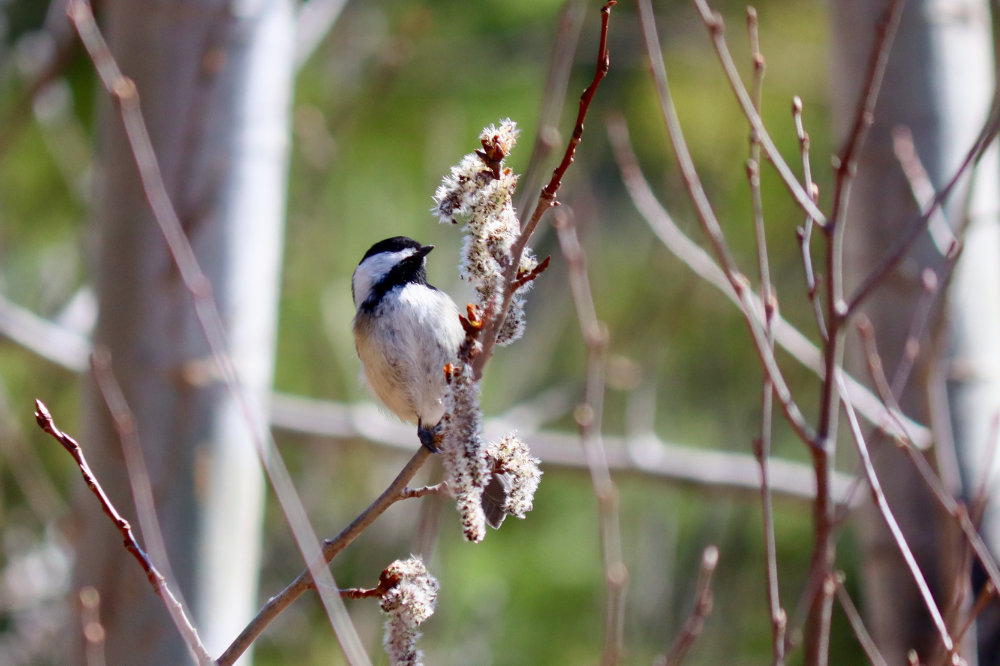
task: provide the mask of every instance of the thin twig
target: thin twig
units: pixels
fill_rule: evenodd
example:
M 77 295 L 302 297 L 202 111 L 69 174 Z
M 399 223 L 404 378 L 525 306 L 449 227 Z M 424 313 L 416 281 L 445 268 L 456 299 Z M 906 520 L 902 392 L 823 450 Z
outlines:
M 870 663 L 874 666 L 887 666 L 887 663 L 866 628 L 863 620 L 844 585 L 845 577 L 843 572 L 836 572 L 836 596 L 858 640 Z
M 746 278 L 739 270 L 730 252 L 726 240 L 699 178 L 685 140 L 671 95 L 652 11 L 649 0 L 641 0 L 638 4 L 643 37 L 652 67 L 653 76 L 660 102 L 660 107 L 687 190 L 696 210 L 699 221 L 715 252 L 715 259 L 721 267 L 739 305 L 761 362 L 774 386 L 774 390 L 788 422 L 802 441 L 811 444 L 816 441 L 813 431 L 795 402 L 774 357 L 767 344 L 767 337 L 762 325 L 763 313 L 755 308 L 752 294 Z
M 680 664 L 688 651 L 702 631 L 705 620 L 711 612 L 713 604 L 712 579 L 719 560 L 719 552 L 716 546 L 710 545 L 703 552 L 696 590 L 694 607 L 686 621 L 681 632 L 676 638 L 664 662 L 668 666 L 675 666 Z
M 935 246 L 942 255 L 942 261 L 934 268 L 925 268 L 921 274 L 923 290 L 914 310 L 903 348 L 903 356 L 898 365 L 892 383 L 893 395 L 901 395 L 904 387 L 915 364 L 920 348 L 920 341 L 931 322 L 936 300 L 947 291 L 946 287 L 960 255 L 961 243 L 953 233 L 941 208 L 932 209 L 929 204 L 934 198 L 934 188 L 916 150 L 909 128 L 897 127 L 893 132 L 894 151 L 920 211 L 929 214 L 928 231 Z M 939 437 L 938 448 L 944 443 Z M 959 236 L 965 232 L 959 229 Z
M 960 644 L 968 631 L 973 625 L 980 614 L 997 596 L 996 588 L 994 588 L 992 582 L 987 582 L 977 597 L 976 601 L 972 608 L 969 612 L 963 624 L 955 634 L 954 638 L 956 642 Z
M 143 190 L 185 287 L 191 295 L 198 320 L 222 377 L 250 431 L 254 445 L 302 556 L 318 584 L 317 593 L 348 660 L 353 664 L 369 663 L 368 657 L 340 597 L 328 591 L 337 589 L 329 568 L 323 566 L 318 540 L 259 409 L 243 385 L 233 359 L 228 353 L 226 329 L 211 292 L 211 283 L 200 267 L 192 247 L 169 196 L 140 106 L 139 94 L 134 81 L 123 75 L 99 29 L 88 2 L 76 0 L 70 4 L 68 13 L 103 85 L 118 105 L 126 136 L 135 159 Z
M 852 186 L 856 173 L 858 158 L 874 120 L 874 112 L 888 63 L 889 56 L 905 3 L 901 0 L 892 0 L 877 23 L 875 39 L 872 48 L 864 82 L 846 141 L 835 162 L 836 176 L 831 224 L 834 228 L 841 227 L 838 232 L 842 235 Z M 835 276 L 828 274 L 828 279 Z
M 587 12 L 586 0 L 566 0 L 557 19 L 557 28 L 543 91 L 543 95 L 536 124 L 537 128 L 531 155 L 519 184 L 520 192 L 515 210 L 523 211 L 536 204 L 542 184 L 544 162 L 555 148 L 559 139 L 558 123 L 565 103 L 568 84 L 579 37 Z
M 641 171 L 629 141 L 627 128 L 620 117 L 611 117 L 607 124 L 608 133 L 625 185 L 638 211 L 664 245 L 696 274 L 721 292 L 738 307 L 742 307 L 738 296 L 722 270 L 709 254 L 684 234 L 656 198 Z M 859 382 L 838 368 L 837 373 L 842 376 L 849 392 L 841 398 L 849 399 L 870 422 L 895 438 L 905 435 L 896 425 L 897 418 L 906 424 L 918 447 L 924 449 L 930 446 L 933 439 L 930 429 L 913 421 L 901 413 L 891 414 L 878 398 Z M 776 342 L 801 364 L 823 379 L 824 373 L 821 352 L 808 338 L 781 317 L 780 311 L 773 316 L 772 329 Z M 763 313 L 764 307 L 756 295 L 747 289 L 746 296 L 753 311 Z
M 869 319 L 865 316 L 859 315 L 856 325 L 862 344 L 867 369 L 879 396 L 882 401 L 892 409 L 899 409 L 897 395 L 899 394 L 889 383 L 884 371 L 884 366 L 877 348 L 874 327 Z M 903 442 L 909 442 L 905 424 L 899 423 L 899 427 L 904 436 L 898 439 Z
M 192 654 L 201 665 L 214 664 L 190 620 L 162 575 L 153 564 L 134 536 L 131 525 L 117 510 L 93 473 L 78 442 L 72 437 L 59 429 L 46 405 L 40 400 L 35 400 L 35 419 L 40 429 L 54 438 L 73 457 L 86 485 L 98 500 L 103 511 L 113 523 L 122 537 L 126 549 L 140 565 L 155 593 L 162 599 Z
M 954 644 L 928 585 L 890 508 L 876 473 L 856 413 L 849 402 L 845 404 L 845 409 L 856 446 L 859 455 L 877 507 L 897 546 L 909 570 L 935 626 L 939 633 L 941 642 L 947 652 L 954 650 Z
M 753 450 L 760 468 L 760 490 L 764 533 L 765 567 L 768 607 L 771 620 L 773 664 L 779 666 L 784 663 L 784 637 L 787 621 L 785 611 L 781 608 L 772 499 L 768 468 L 770 455 L 773 424 L 773 384 L 765 373 L 762 383 L 761 412 L 761 425 L 759 435 L 754 441 Z M 777 302 L 770 276 L 760 175 L 761 145 L 756 133 L 750 132 L 750 152 L 747 169 L 752 204 L 761 298 L 765 308 L 765 332 L 772 355 L 774 347 L 772 321 L 777 308 Z M 748 6 L 746 14 L 753 72 L 752 99 L 755 112 L 760 113 L 763 80 L 766 62 L 760 48 L 757 10 Z
M 602 434 L 605 372 L 608 337 L 606 326 L 598 319 L 585 264 L 586 259 L 570 215 L 562 209 L 557 209 L 554 225 L 567 266 L 570 285 L 577 313 L 580 331 L 588 349 L 585 394 L 577 419 L 581 429 L 582 443 L 599 509 L 599 522 L 606 589 L 605 636 L 602 665 L 619 664 L 624 650 L 624 604 L 628 581 L 628 572 L 622 556 L 618 493 L 610 474 Z
M 1000 568 L 969 515 L 967 508 L 949 493 L 922 453 L 911 446 L 907 446 L 904 439 L 903 448 L 923 480 L 943 508 L 955 519 L 995 589 L 1000 589 Z M 888 387 L 888 382 L 882 370 L 882 364 L 875 343 L 873 330 L 865 326 L 863 320 L 858 324 L 866 350 L 866 361 L 876 387 L 880 390 L 885 400 L 890 401 L 895 400 Z
M 805 222 L 799 233 L 801 253 L 807 289 L 807 296 L 813 307 L 814 315 L 821 338 L 826 342 L 827 330 L 822 305 L 818 292 L 818 285 L 812 260 L 811 247 L 812 232 L 815 225 L 814 219 L 807 214 Z M 819 189 L 812 179 L 812 174 L 810 156 L 810 138 L 804 127 L 803 116 L 803 106 L 801 98 L 796 95 L 793 99 L 792 109 L 793 119 L 799 144 L 803 171 L 803 182 L 813 200 L 818 203 Z
M 714 46 L 728 80 L 745 115 L 760 143 L 768 159 L 778 172 L 782 180 L 800 207 L 822 227 L 826 222 L 826 218 L 816 205 L 811 196 L 796 179 L 772 140 L 741 79 L 725 39 L 723 21 L 719 14 L 712 11 L 705 0 L 693 0 L 706 27 L 709 31 Z
M 931 180 L 917 152 L 910 127 L 901 126 L 893 129 L 892 135 L 894 152 L 909 185 L 914 199 L 921 213 L 928 214 L 928 230 L 936 248 L 943 257 L 953 256 L 958 249 L 959 242 L 952 230 L 941 208 L 930 208 L 936 193 Z
M 914 217 L 896 237 L 893 244 L 885 253 L 874 269 L 866 276 L 847 302 L 845 316 L 850 316 L 874 290 L 878 286 L 884 282 L 886 275 L 893 271 L 905 257 L 913 244 L 921 235 L 927 226 L 929 221 L 944 204 L 967 171 L 976 164 L 1000 131 L 1000 104 L 995 103 L 980 133 L 951 178 L 920 214 Z

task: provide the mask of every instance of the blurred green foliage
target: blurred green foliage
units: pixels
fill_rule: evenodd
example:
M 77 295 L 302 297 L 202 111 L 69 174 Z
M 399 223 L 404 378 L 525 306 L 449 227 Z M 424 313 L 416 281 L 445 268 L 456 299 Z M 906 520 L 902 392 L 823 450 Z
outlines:
M 359 257 L 377 239 L 402 233 L 437 245 L 429 266 L 431 282 L 461 297 L 454 264 L 461 236 L 435 223 L 428 212 L 434 187 L 452 164 L 473 148 L 480 128 L 509 115 L 524 131 L 509 164 L 522 173 L 529 157 L 561 2 L 520 0 L 487 2 L 389 0 L 381 3 L 349 3 L 334 30 L 297 76 L 276 388 L 281 391 L 345 401 L 365 400 L 350 334 L 350 275 Z M 663 203 L 694 238 L 701 238 L 675 166 L 649 77 L 634 6 L 624 2 L 611 17 L 611 72 L 591 109 L 586 136 L 560 196 L 579 224 L 599 315 L 611 329 L 611 372 L 606 400 L 606 433 L 623 434 L 629 426 L 650 426 L 664 439 L 699 447 L 747 452 L 759 426 L 761 372 L 737 311 L 661 246 L 626 197 L 603 130 L 607 113 L 625 114 L 640 161 Z M 374 585 L 382 566 L 417 549 L 413 526 L 418 517 L 441 520 L 440 536 L 428 568 L 442 581 L 437 615 L 425 625 L 424 649 L 431 664 L 572 664 L 597 662 L 602 647 L 604 591 L 594 494 L 586 473 L 549 469 L 526 521 L 511 520 L 477 547 L 462 542 L 452 508 L 436 500 L 396 505 L 334 564 L 334 574 L 343 585 Z M 770 662 L 760 507 L 754 496 L 733 497 L 624 476 L 619 482 L 623 548 L 630 575 L 626 611 L 627 663 L 646 663 L 667 650 L 690 609 L 701 551 L 711 543 L 720 548 L 714 611 L 689 657 L 692 664 L 757 664 Z M 90 156 L 67 149 L 93 142 L 94 77 L 85 58 L 75 53 L 59 86 L 66 99 L 45 118 L 18 115 L 17 104 L 27 87 L 24 38 L 42 22 L 41 2 L 7 0 L 0 64 L 0 118 L 9 119 L 0 155 L 0 288 L 6 297 L 52 319 L 86 282 Z M 736 257 L 750 276 L 756 263 L 745 167 L 748 131 L 693 6 L 676 0 L 656 6 L 666 64 L 691 150 Z M 790 111 L 793 94 L 804 99 L 815 175 L 825 196 L 830 177 L 826 18 L 820 1 L 767 0 L 758 4 L 762 49 L 767 59 L 763 117 L 790 164 L 799 164 Z M 585 353 L 568 293 L 565 264 L 545 222 L 534 244 L 539 255 L 553 254 L 553 264 L 531 296 L 526 339 L 496 354 L 484 382 L 484 407 L 492 415 L 560 386 L 574 399 L 582 395 Z M 403 460 L 360 443 L 334 445 L 298 435 L 279 438 L 318 533 L 334 534 L 378 493 Z M 65 498 L 79 490 L 68 460 L 31 430 L 31 398 L 42 397 L 57 411 L 64 429 L 75 431 L 79 378 L 4 340 L 0 344 L 0 384 L 11 409 L 2 415 L 37 454 Z M 815 329 L 806 300 L 795 232 L 803 217 L 766 165 L 764 191 L 771 263 L 784 315 L 809 333 Z M 338 664 L 340 652 L 314 599 L 303 599 L 268 630 L 257 646 L 258 663 Z M 778 503 L 776 516 L 783 605 L 793 614 L 803 583 L 811 545 L 810 511 L 804 504 Z M 302 566 L 274 505 L 269 508 L 262 599 L 282 587 Z M 588 8 L 560 127 L 565 137 L 571 129 L 578 95 L 592 75 L 599 23 L 597 2 Z M 5 530 L 26 529 L 41 535 L 47 522 L 61 517 L 28 513 L 15 469 L 5 459 L 0 477 L 0 518 Z M 727 19 L 729 44 L 745 75 L 751 71 L 741 3 L 716 2 Z M 376 662 L 382 660 L 380 620 L 372 602 L 352 602 L 352 612 Z M 857 663 L 860 652 L 842 616 L 836 615 L 831 663 Z M 789 363 L 789 379 L 806 409 L 816 403 L 817 381 Z M 808 460 L 804 447 L 779 423 L 773 450 L 785 458 Z M 857 562 L 849 532 L 839 543 L 850 589 L 856 597 Z M 630 423 L 632 407 L 651 396 L 656 400 L 652 423 Z M 574 429 L 570 416 L 555 414 L 552 427 Z

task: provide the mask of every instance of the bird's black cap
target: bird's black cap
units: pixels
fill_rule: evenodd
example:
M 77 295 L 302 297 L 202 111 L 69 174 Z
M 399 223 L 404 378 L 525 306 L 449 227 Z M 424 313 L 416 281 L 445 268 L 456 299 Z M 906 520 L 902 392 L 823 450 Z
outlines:
M 389 253 L 396 252 L 408 249 L 422 250 L 426 247 L 426 251 L 420 255 L 425 256 L 434 246 L 423 246 L 418 242 L 408 237 L 402 236 L 397 236 L 382 240 L 370 247 L 363 257 L 361 261 L 377 254 L 385 252 Z

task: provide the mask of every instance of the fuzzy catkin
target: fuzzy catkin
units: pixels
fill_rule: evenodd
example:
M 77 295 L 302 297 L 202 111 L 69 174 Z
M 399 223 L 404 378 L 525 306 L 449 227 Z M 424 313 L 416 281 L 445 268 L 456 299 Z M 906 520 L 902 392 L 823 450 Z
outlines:
M 398 560 L 389 565 L 382 573 L 380 584 L 388 587 L 381 597 L 380 608 L 387 615 L 383 643 L 392 666 L 419 666 L 422 662 L 422 652 L 415 646 L 421 634 L 416 628 L 433 614 L 440 583 L 428 571 L 419 557 L 411 556 L 408 560 Z
M 471 368 L 466 364 L 456 370 L 451 376 L 450 389 L 446 397 L 446 416 L 444 422 L 442 442 L 442 459 L 445 471 L 445 480 L 456 501 L 466 540 L 479 543 L 485 536 L 485 518 L 481 504 L 483 490 L 486 484 L 489 471 L 483 438 L 483 418 L 478 399 L 480 385 L 473 379 Z
M 503 165 L 503 161 L 515 144 L 520 131 L 511 119 L 504 119 L 497 126 L 491 125 L 485 128 L 479 137 L 484 149 L 465 156 L 442 180 L 434 195 L 435 206 L 432 211 L 439 221 L 462 226 L 465 236 L 458 274 L 475 288 L 480 312 L 495 312 L 501 306 L 504 284 L 504 273 L 513 261 L 512 248 L 520 233 L 520 224 L 512 202 L 519 177 Z M 517 290 L 512 299 L 509 310 L 496 340 L 497 345 L 506 346 L 522 336 L 525 328 L 524 295 L 530 288 L 530 281 Z M 518 266 L 519 273 L 526 273 L 538 264 L 532 253 L 527 247 Z

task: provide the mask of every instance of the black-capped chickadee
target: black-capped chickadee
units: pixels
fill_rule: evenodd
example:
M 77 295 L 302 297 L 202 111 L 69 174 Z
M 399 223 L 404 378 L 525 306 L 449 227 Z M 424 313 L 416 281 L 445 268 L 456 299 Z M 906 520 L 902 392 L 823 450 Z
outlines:
M 435 430 L 445 412 L 445 365 L 456 361 L 458 349 L 465 336 L 456 305 L 449 296 L 427 283 L 424 265 L 426 256 L 435 246 L 424 246 L 408 237 L 398 236 L 375 243 L 367 252 L 353 273 L 352 288 L 356 312 L 353 327 L 356 347 L 368 384 L 384 406 L 402 420 L 417 424 L 420 442 L 431 451 L 438 452 L 434 442 Z

